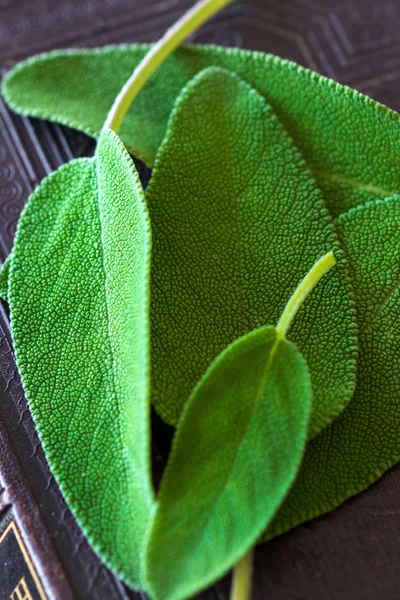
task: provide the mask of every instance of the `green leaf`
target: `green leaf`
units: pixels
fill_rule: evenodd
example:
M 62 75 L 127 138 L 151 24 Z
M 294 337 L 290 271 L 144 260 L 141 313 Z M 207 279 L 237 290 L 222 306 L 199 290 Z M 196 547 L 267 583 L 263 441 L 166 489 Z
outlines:
M 332 510 L 350 497 L 364 490 L 381 476 L 384 471 L 400 460 L 400 381 L 399 366 L 400 322 L 399 318 L 400 300 L 400 197 L 382 201 L 375 201 L 341 216 L 337 222 L 339 233 L 350 262 L 355 292 L 359 332 L 359 353 L 356 392 L 350 404 L 335 422 L 308 445 L 303 464 L 298 477 L 289 495 L 267 533 L 267 539 L 283 532 L 302 522 Z
M 224 574 L 254 543 L 280 504 L 295 476 L 304 450 L 311 400 L 311 385 L 305 361 L 292 344 L 280 338 L 273 327 L 265 327 L 250 333 L 236 341 L 218 356 L 192 394 L 185 408 L 175 436 L 171 453 L 162 481 L 147 548 L 146 573 L 152 598 L 159 600 L 178 600 L 191 596 Z
M 289 334 L 305 357 L 310 369 L 314 392 L 310 432 L 312 437 L 334 419 L 349 401 L 354 391 L 356 350 L 355 319 L 346 266 L 339 250 L 333 227 L 319 193 L 298 152 L 263 98 L 235 75 L 217 68 L 210 68 L 199 74 L 183 91 L 172 115 L 168 132 L 160 150 L 146 195 L 151 217 L 153 236 L 151 283 L 152 401 L 160 414 L 168 423 L 176 425 L 185 402 L 213 359 L 228 345 L 240 336 L 261 326 L 277 322 L 287 301 L 297 283 L 321 255 L 333 249 L 340 264 L 328 275 L 302 308 Z
M 7 302 L 8 301 L 8 297 L 9 275 L 12 255 L 10 254 L 6 259 L 1 267 L 0 274 L 0 298 Z
M 118 137 L 109 129 L 101 135 L 95 159 L 77 159 L 50 175 L 32 195 L 19 223 L 10 271 L 9 292 L 12 331 L 18 367 L 33 416 L 50 465 L 70 506 L 93 546 L 106 562 L 134 587 L 142 586 L 140 567 L 144 535 L 153 501 L 149 459 L 149 288 L 150 232 L 143 192 L 134 165 Z
M 161 66 L 136 99 L 122 126 L 121 136 L 133 153 L 149 164 L 153 163 L 158 148 L 164 136 L 169 116 L 176 98 L 183 87 L 197 72 L 211 65 L 219 66 L 236 72 L 263 95 L 291 136 L 312 171 L 328 203 L 329 210 L 335 215 L 374 198 L 388 196 L 400 192 L 400 175 L 398 167 L 398 149 L 400 133 L 400 120 L 398 114 L 354 91 L 285 60 L 261 53 L 210 46 L 180 48 Z M 150 48 L 146 45 L 123 45 L 90 50 L 69 50 L 40 55 L 17 66 L 6 78 L 3 90 L 8 103 L 18 112 L 59 122 L 82 130 L 91 135 L 98 136 L 114 98 L 133 70 Z

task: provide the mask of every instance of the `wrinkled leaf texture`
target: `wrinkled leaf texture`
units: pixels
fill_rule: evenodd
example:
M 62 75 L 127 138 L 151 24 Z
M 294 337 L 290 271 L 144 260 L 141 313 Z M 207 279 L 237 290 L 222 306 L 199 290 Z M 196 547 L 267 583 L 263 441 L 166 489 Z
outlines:
M 153 501 L 149 459 L 149 295 L 150 229 L 143 191 L 133 164 L 121 141 L 110 129 L 102 134 L 94 159 L 77 159 L 65 165 L 48 177 L 32 195 L 19 222 L 10 270 L 9 293 L 12 332 L 17 362 L 31 410 L 50 465 L 70 506 L 93 546 L 107 563 L 134 587 L 142 587 L 141 566 L 144 535 Z
M 364 490 L 400 459 L 400 382 L 399 359 L 400 337 L 400 197 L 390 199 L 374 201 L 340 216 L 337 222 L 338 231 L 350 263 L 355 293 L 359 332 L 359 353 L 356 391 L 349 405 L 333 424 L 308 444 L 303 463 L 295 483 L 267 533 L 266 540 L 303 522 L 333 509 L 350 497 Z
M 294 141 L 314 175 L 333 216 L 372 199 L 385 197 L 400 192 L 400 175 L 398 167 L 398 149 L 400 133 L 399 115 L 359 93 L 288 61 L 263 53 L 209 46 L 192 46 L 179 49 L 159 68 L 134 102 L 121 128 L 121 137 L 135 155 L 151 166 L 164 136 L 170 112 L 180 91 L 191 78 L 202 69 L 214 65 L 234 71 L 264 96 Z M 115 97 L 135 67 L 148 51 L 150 45 L 125 45 L 93 49 L 57 51 L 31 58 L 15 67 L 4 81 L 3 91 L 8 103 L 18 112 L 59 122 L 74 127 L 94 136 L 98 135 Z
M 279 338 L 277 331 L 270 326 L 252 332 L 237 340 L 217 357 L 193 392 L 185 408 L 177 429 L 167 467 L 163 477 L 147 546 L 146 575 L 152 598 L 158 600 L 179 600 L 191 596 L 223 575 L 254 544 L 282 501 L 297 472 L 305 447 L 312 396 L 310 379 L 305 360 L 290 342 Z
M 12 257 L 11 252 L 6 259 L 1 267 L 0 272 L 0 296 L 3 300 L 8 301 L 8 295 L 9 275 Z
M 258 53 L 212 47 L 189 47 L 178 50 L 153 77 L 133 106 L 122 129 L 122 136 L 135 154 L 152 164 L 165 131 L 175 98 L 188 80 L 200 70 L 212 64 L 236 71 L 266 98 L 302 153 L 322 192 L 331 213 L 336 215 L 376 197 L 383 197 L 399 191 L 398 157 L 399 115 L 352 90 L 284 60 Z M 368 326 L 367 334 L 361 329 L 361 370 L 354 399 L 336 422 L 308 445 L 305 462 L 293 489 L 267 534 L 271 537 L 301 522 L 330 510 L 352 495 L 364 489 L 399 458 L 396 446 L 398 419 L 396 401 L 395 357 L 377 355 L 372 359 L 371 344 L 381 340 L 386 330 L 384 341 L 399 342 L 395 316 L 398 289 L 392 275 L 387 280 L 393 283 L 393 291 L 387 304 L 391 311 L 387 329 Z M 16 67 L 5 81 L 4 91 L 9 103 L 19 112 L 58 121 L 97 136 L 116 92 L 149 47 L 132 45 L 89 50 L 59 51 L 31 59 Z M 369 305 L 368 295 L 371 290 L 360 285 L 361 278 L 369 269 L 365 259 L 364 263 L 357 266 L 357 255 L 353 255 L 352 274 L 356 279 L 357 307 Z M 361 231 L 361 222 L 367 223 L 370 217 L 356 216 L 352 211 L 342 218 L 360 225 L 358 239 L 368 240 L 370 261 L 374 249 L 372 237 Z M 398 233 L 392 219 L 391 228 L 387 243 L 395 244 Z M 377 254 L 375 273 L 379 274 L 379 261 L 385 265 L 385 252 Z M 357 248 L 357 238 L 354 243 L 348 230 L 346 249 Z M 354 211 L 357 215 L 380 210 L 368 207 Z M 365 363 L 367 355 L 370 364 L 384 370 L 382 376 Z M 380 406 L 375 391 L 384 393 L 385 402 Z M 388 257 L 392 257 L 391 274 L 395 266 L 393 250 Z M 162 100 L 153 104 L 154 94 Z M 367 416 L 371 425 L 371 437 L 367 425 Z M 380 237 L 377 229 L 375 239 Z
M 355 317 L 346 266 L 339 250 L 333 226 L 317 188 L 301 157 L 263 97 L 232 73 L 213 67 L 199 73 L 183 91 L 173 112 L 166 137 L 160 149 L 146 195 L 153 232 L 151 287 L 152 401 L 160 415 L 169 423 L 175 425 L 192 390 L 214 358 L 235 339 L 254 329 L 277 323 L 287 301 L 299 282 L 321 256 L 332 250 L 339 258 L 339 266 L 326 276 L 301 309 L 288 335 L 304 355 L 310 369 L 314 396 L 309 435 L 314 436 L 333 420 L 349 402 L 354 391 L 356 362 Z

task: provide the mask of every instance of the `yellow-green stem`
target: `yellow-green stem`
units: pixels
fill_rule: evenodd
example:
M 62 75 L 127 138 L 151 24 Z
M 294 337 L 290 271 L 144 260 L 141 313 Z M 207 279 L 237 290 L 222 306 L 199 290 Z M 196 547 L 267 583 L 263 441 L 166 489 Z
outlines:
M 230 600 L 250 600 L 252 583 L 253 561 L 253 548 L 237 563 L 233 573 L 233 577 Z
M 336 264 L 334 256 L 332 252 L 329 252 L 316 262 L 316 263 L 298 286 L 286 305 L 284 310 L 277 325 L 277 329 L 280 339 L 285 338 L 288 330 L 296 314 L 306 298 L 319 281 L 328 270 Z
M 103 128 L 109 128 L 113 130 L 117 133 L 126 113 L 136 96 L 153 73 L 170 54 L 189 36 L 221 9 L 233 0 L 201 0 L 192 7 L 182 18 L 177 21 L 151 49 L 135 70 L 118 95 L 109 113 Z

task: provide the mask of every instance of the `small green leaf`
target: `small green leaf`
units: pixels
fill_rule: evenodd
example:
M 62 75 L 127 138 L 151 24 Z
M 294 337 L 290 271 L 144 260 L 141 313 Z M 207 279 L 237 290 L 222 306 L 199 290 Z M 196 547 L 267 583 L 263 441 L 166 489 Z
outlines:
M 100 138 L 95 159 L 77 159 L 50 175 L 33 194 L 23 213 L 18 227 L 11 266 L 9 285 L 12 330 L 17 362 L 32 413 L 50 465 L 70 506 L 93 546 L 106 562 L 134 587 L 142 587 L 141 566 L 143 539 L 153 501 L 149 454 L 149 288 L 150 230 L 143 192 L 132 161 L 119 139 L 111 130 L 105 130 Z
M 400 122 L 399 115 L 353 90 L 329 80 L 286 60 L 256 52 L 210 46 L 194 46 L 179 49 L 162 65 L 139 95 L 129 112 L 121 130 L 121 136 L 133 153 L 151 165 L 165 133 L 169 116 L 179 92 L 196 73 L 209 66 L 219 66 L 234 71 L 263 95 L 291 136 L 317 180 L 333 216 L 369 200 L 400 192 L 400 173 L 398 167 L 398 149 L 400 134 Z M 97 137 L 115 97 L 135 66 L 140 62 L 150 48 L 146 45 L 124 45 L 86 50 L 69 50 L 40 55 L 18 65 L 5 80 L 3 90 L 8 103 L 18 112 L 59 122 L 82 130 Z
M 0 273 L 0 296 L 3 300 L 7 302 L 8 300 L 9 275 L 12 255 L 11 253 L 4 262 L 1 268 Z
M 335 508 L 347 499 L 365 489 L 380 477 L 387 469 L 400 460 L 400 380 L 399 363 L 400 327 L 400 197 L 381 201 L 375 201 L 341 216 L 337 223 L 341 239 L 350 262 L 355 292 L 359 332 L 359 353 L 356 392 L 349 405 L 333 424 L 308 444 L 303 464 L 293 487 L 267 534 L 269 538 Z
M 311 385 L 305 361 L 292 344 L 280 338 L 276 329 L 266 326 L 236 341 L 219 355 L 195 389 L 185 408 L 175 436 L 172 450 L 162 482 L 148 543 L 146 573 L 152 598 L 159 600 L 180 600 L 198 592 L 226 572 L 254 543 L 280 504 L 295 476 L 303 453 L 311 404 Z
M 185 402 L 213 359 L 229 344 L 249 331 L 278 321 L 287 300 L 297 283 L 321 255 L 331 250 L 341 256 L 332 224 L 316 187 L 295 147 L 263 98 L 235 75 L 217 68 L 210 68 L 197 75 L 182 93 L 172 115 L 168 132 L 160 150 L 146 195 L 154 235 L 151 278 L 152 401 L 162 417 L 171 424 L 176 425 Z M 328 275 L 302 308 L 289 334 L 305 357 L 311 373 L 314 395 L 310 432 L 312 437 L 334 419 L 349 401 L 354 391 L 356 346 L 355 318 L 346 268 L 342 256 L 336 269 Z

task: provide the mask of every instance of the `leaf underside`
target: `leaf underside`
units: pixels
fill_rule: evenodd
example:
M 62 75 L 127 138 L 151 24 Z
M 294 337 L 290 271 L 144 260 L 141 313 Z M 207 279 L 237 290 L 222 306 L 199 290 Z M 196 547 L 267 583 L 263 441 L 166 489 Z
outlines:
M 304 451 L 311 404 L 311 384 L 305 361 L 291 343 L 279 339 L 275 329 L 267 327 L 253 332 L 236 341 L 215 360 L 190 398 L 178 427 L 166 470 L 162 482 L 147 549 L 147 578 L 152 598 L 159 600 L 179 600 L 191 596 L 224 574 L 253 545 L 281 502 L 294 478 Z
M 148 289 L 150 250 L 150 232 L 142 188 L 130 157 L 116 135 L 109 130 L 101 136 L 95 159 L 78 159 L 64 166 L 47 178 L 33 194 L 19 222 L 10 273 L 9 292 L 12 332 L 17 362 L 31 410 L 50 465 L 68 502 L 91 543 L 106 563 L 134 587 L 141 587 L 141 563 L 143 539 L 153 499 L 150 475 L 148 418 L 149 406 Z
M 134 102 L 121 128 L 121 137 L 134 154 L 151 166 L 165 133 L 169 116 L 179 92 L 196 73 L 209 66 L 217 66 L 234 71 L 263 95 L 291 136 L 318 182 L 333 216 L 372 199 L 400 193 L 400 176 L 398 166 L 398 152 L 400 122 L 398 114 L 362 95 L 286 60 L 256 52 L 212 46 L 191 46 L 179 49 L 159 68 Z M 13 69 L 3 83 L 3 92 L 9 104 L 18 112 L 59 122 L 74 127 L 94 136 L 98 136 L 113 101 L 132 71 L 148 51 L 149 45 L 124 45 L 92 49 L 57 51 L 32 58 Z
M 263 98 L 235 75 L 221 69 L 211 68 L 202 72 L 184 89 L 173 112 L 166 137 L 160 149 L 146 195 L 154 236 L 151 281 L 152 401 L 160 415 L 170 424 L 176 425 L 187 398 L 213 359 L 229 344 L 242 335 L 264 325 L 277 323 L 287 301 L 300 281 L 320 257 L 332 250 L 339 258 L 339 266 L 326 276 L 301 309 L 288 335 L 304 355 L 310 369 L 314 395 L 309 434 L 314 436 L 337 416 L 350 400 L 354 390 L 356 349 L 355 318 L 346 267 L 340 253 L 332 224 L 319 193 L 298 152 Z
M 333 424 L 308 444 L 306 454 L 296 482 L 266 535 L 268 539 L 305 521 L 332 510 L 350 497 L 364 490 L 400 459 L 400 377 L 399 372 L 400 322 L 398 317 L 400 305 L 400 198 L 375 201 L 341 216 L 337 222 L 339 234 L 350 262 L 352 279 L 354 283 L 359 333 L 359 351 L 356 392 L 349 405 Z

